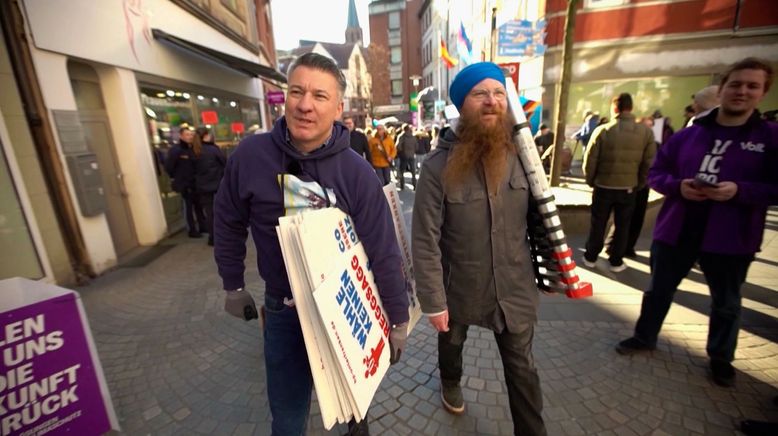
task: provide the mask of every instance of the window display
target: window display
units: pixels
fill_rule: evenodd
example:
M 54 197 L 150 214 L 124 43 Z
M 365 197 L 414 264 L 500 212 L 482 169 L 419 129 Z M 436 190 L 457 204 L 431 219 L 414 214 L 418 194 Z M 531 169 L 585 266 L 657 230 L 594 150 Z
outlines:
M 183 225 L 180 197 L 170 188 L 170 180 L 164 169 L 164 162 L 170 148 L 179 141 L 179 128 L 185 124 L 194 128 L 205 125 L 211 128 L 216 143 L 228 153 L 242 138 L 259 130 L 264 131 L 259 102 L 248 98 L 241 98 L 216 91 L 206 91 L 180 87 L 168 87 L 150 84 L 140 84 L 141 101 L 147 122 L 147 132 L 150 139 L 159 188 L 163 203 L 169 230 L 174 231 Z

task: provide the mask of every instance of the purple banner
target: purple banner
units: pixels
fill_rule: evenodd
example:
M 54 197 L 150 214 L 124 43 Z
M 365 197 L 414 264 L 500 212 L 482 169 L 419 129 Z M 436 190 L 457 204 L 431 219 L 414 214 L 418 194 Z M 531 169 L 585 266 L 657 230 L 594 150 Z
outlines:
M 284 92 L 282 91 L 268 91 L 266 95 L 266 99 L 268 104 L 283 104 L 285 103 L 285 99 Z
M 0 355 L 2 359 L 2 369 L 0 373 L 0 435 L 38 435 L 49 434 L 100 435 L 110 430 L 109 417 L 99 385 L 96 371 L 97 357 L 91 355 L 75 295 L 69 294 L 1 313 L 2 325 L 0 329 Z

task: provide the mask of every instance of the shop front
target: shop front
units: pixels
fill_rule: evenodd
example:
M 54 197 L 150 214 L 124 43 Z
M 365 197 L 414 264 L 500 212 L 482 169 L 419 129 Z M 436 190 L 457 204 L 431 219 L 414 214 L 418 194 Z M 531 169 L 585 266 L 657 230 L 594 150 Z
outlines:
M 31 57 L 55 151 L 54 163 L 63 167 L 63 177 L 59 185 L 75 206 L 74 227 L 83 244 L 91 271 L 98 274 L 116 265 L 122 256 L 129 255 L 140 247 L 153 245 L 183 227 L 181 198 L 170 189 L 170 182 L 163 168 L 167 152 L 178 140 L 178 132 L 182 125 L 211 127 L 217 144 L 228 153 L 244 136 L 266 127 L 262 77 L 282 84 L 286 77 L 262 63 L 258 54 L 189 10 L 190 3 L 148 0 L 132 16 L 126 9 L 132 2 L 95 2 L 83 0 L 52 4 L 43 0 L 24 0 L 23 5 Z M 40 266 L 27 277 L 40 276 Z
M 140 98 L 143 112 L 145 116 L 157 182 L 169 233 L 176 232 L 184 226 L 183 206 L 180 196 L 171 189 L 171 181 L 164 169 L 164 164 L 168 151 L 179 141 L 179 131 L 182 126 L 198 127 L 205 126 L 211 129 L 216 142 L 226 154 L 230 153 L 243 137 L 259 129 L 264 128 L 260 113 L 259 103 L 251 97 L 232 94 L 221 90 L 209 89 L 190 84 L 174 83 L 163 84 L 159 82 L 171 82 L 148 77 L 139 77 Z

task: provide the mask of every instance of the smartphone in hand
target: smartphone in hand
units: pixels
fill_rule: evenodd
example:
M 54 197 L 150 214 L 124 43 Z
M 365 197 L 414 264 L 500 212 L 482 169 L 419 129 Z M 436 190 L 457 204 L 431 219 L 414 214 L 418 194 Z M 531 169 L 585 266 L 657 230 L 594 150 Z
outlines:
M 692 183 L 693 186 L 698 189 L 706 187 L 718 187 L 718 184 L 712 182 L 707 179 L 705 174 L 697 174 L 693 180 Z

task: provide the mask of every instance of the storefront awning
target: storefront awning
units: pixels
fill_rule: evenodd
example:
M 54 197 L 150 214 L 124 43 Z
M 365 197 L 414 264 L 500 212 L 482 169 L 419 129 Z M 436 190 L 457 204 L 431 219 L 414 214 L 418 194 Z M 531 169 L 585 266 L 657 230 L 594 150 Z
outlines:
M 206 58 L 253 77 L 260 77 L 282 83 L 287 83 L 286 76 L 273 68 L 233 56 L 180 38 L 167 33 L 159 29 L 153 28 L 152 33 L 155 39 L 162 40 Z

